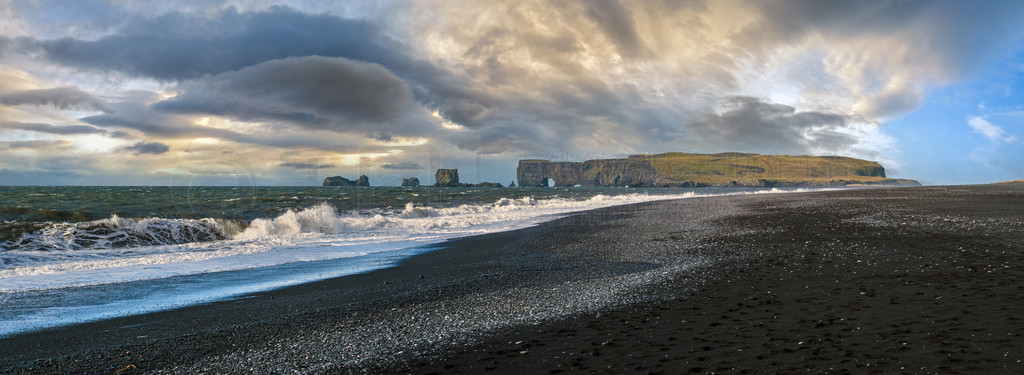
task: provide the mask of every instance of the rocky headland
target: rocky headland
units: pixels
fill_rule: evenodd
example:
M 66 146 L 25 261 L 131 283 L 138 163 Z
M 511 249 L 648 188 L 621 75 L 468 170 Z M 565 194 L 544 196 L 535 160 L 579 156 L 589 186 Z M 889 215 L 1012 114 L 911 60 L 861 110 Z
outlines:
M 545 160 L 520 160 L 517 172 L 517 178 L 520 186 L 549 186 L 550 179 L 553 186 L 566 187 L 577 186 L 596 187 L 811 187 L 868 185 L 913 186 L 921 184 L 914 180 L 887 178 L 883 167 L 877 162 L 846 157 L 830 156 L 810 156 L 764 155 L 740 153 L 697 154 L 681 153 L 665 153 L 653 155 L 633 155 L 623 159 L 590 160 L 582 162 L 553 162 Z

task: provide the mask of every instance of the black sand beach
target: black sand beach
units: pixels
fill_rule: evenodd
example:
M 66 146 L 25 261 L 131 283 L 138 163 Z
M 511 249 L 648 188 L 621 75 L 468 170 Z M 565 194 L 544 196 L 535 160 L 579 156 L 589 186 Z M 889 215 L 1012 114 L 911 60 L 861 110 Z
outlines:
M 587 212 L 523 230 L 451 241 L 442 249 L 416 256 L 393 268 L 297 286 L 229 301 L 75 326 L 0 340 L 0 373 L 533 373 L 588 372 L 667 373 L 1024 373 L 1024 184 L 851 190 L 792 194 L 699 198 L 616 207 Z

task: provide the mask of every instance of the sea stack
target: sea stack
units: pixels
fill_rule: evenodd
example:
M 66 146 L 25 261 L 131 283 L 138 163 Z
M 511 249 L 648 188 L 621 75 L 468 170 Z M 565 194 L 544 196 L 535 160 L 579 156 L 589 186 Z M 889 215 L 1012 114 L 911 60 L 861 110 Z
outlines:
M 433 186 L 440 187 L 456 187 L 460 186 L 459 182 L 458 169 L 438 169 L 435 175 L 436 182 Z
M 401 185 L 403 187 L 419 187 L 420 183 L 419 179 L 415 177 L 410 177 L 412 178 L 404 178 Z

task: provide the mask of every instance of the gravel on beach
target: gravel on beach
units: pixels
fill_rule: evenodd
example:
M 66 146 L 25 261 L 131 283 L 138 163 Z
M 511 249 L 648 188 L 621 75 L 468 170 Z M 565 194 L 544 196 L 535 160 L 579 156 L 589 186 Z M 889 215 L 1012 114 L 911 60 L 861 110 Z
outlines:
M 414 256 L 397 267 L 296 286 L 226 301 L 39 332 L 0 340 L 0 373 L 469 373 L 494 372 L 547 373 L 571 372 L 710 373 L 848 372 L 867 373 L 1024 373 L 1024 265 L 1024 184 L 1002 185 L 849 190 L 682 199 L 608 208 L 580 213 L 527 229 L 453 240 L 439 249 Z

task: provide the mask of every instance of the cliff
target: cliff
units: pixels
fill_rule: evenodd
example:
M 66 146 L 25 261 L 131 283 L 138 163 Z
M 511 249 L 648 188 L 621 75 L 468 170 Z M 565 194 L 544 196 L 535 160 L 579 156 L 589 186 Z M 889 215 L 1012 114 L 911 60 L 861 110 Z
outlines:
M 713 187 L 718 186 L 779 187 L 874 185 L 919 185 L 918 181 L 886 178 L 884 168 L 877 162 L 845 157 L 826 156 L 822 157 L 733 153 L 705 154 L 666 153 L 654 155 L 634 155 L 624 159 L 589 160 L 582 162 L 552 162 L 544 160 L 520 160 L 517 172 L 519 186 L 547 186 L 548 179 L 552 179 L 555 186 L 568 187 L 577 185 L 593 187 L 629 186 L 634 187 Z
M 330 177 L 326 177 L 322 185 L 325 186 L 370 186 L 367 175 L 361 175 L 357 180 L 353 181 L 343 177 L 339 176 Z
M 419 187 L 420 183 L 419 179 L 415 177 L 410 177 L 412 178 L 404 178 L 401 185 L 403 187 Z

